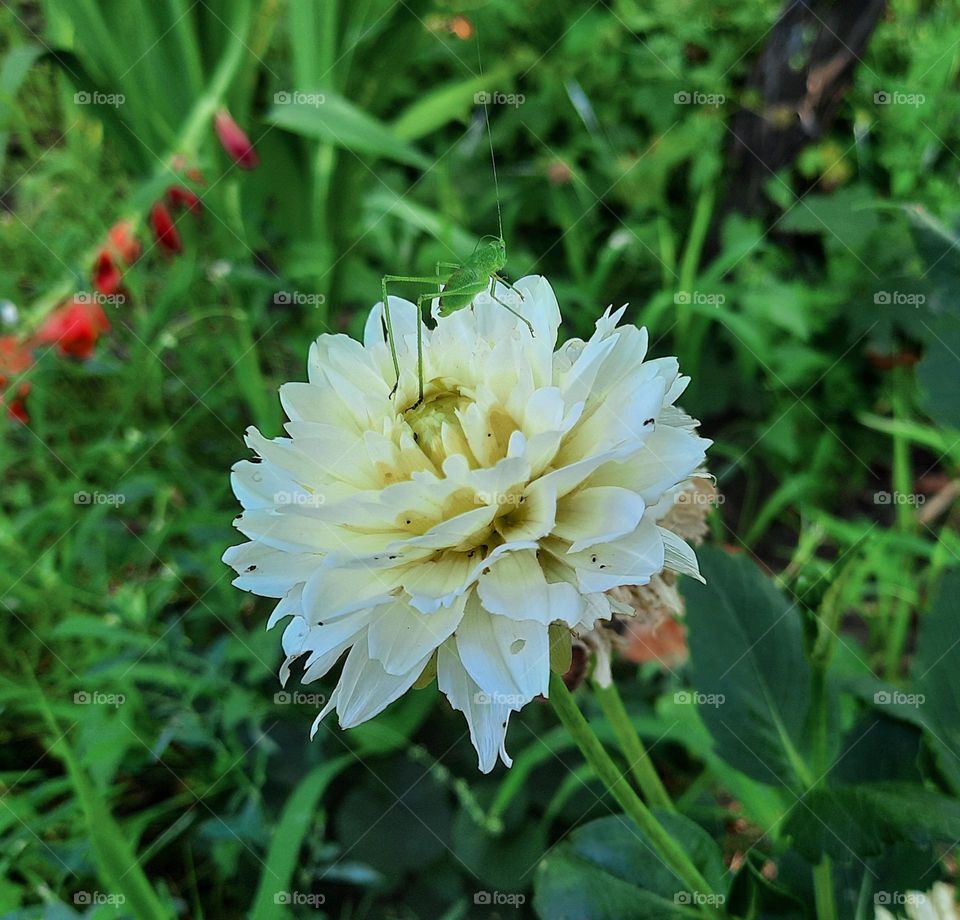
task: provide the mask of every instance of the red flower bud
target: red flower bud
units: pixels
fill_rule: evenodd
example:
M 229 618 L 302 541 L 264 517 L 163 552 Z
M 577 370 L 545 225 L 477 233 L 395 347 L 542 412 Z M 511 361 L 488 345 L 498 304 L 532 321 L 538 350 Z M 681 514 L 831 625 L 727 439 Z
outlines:
M 248 136 L 237 124 L 232 117 L 224 108 L 216 113 L 214 120 L 214 126 L 219 139 L 226 152 L 241 169 L 251 170 L 259 166 L 259 159 Z
M 60 355 L 68 355 L 83 359 L 89 358 L 93 354 L 94 346 L 101 333 L 109 329 L 110 325 L 100 305 L 85 298 L 75 297 L 72 300 L 57 308 L 48 315 L 35 336 L 35 343 L 54 345 Z
M 119 221 L 112 226 L 108 233 L 108 248 L 116 258 L 128 265 L 132 264 L 139 258 L 141 247 L 139 240 L 134 236 L 131 221 Z
M 31 385 L 29 381 L 23 380 L 13 383 L 12 378 L 16 375 L 22 375 L 33 363 L 29 350 L 13 336 L 0 336 L 0 407 L 5 407 L 9 418 L 27 424 L 29 420 L 24 401 L 30 390 Z M 6 393 L 9 388 L 11 393 Z
M 107 249 L 101 249 L 97 256 L 93 272 L 93 286 L 96 291 L 105 295 L 114 295 L 122 289 L 122 273 L 113 260 L 110 253 Z
M 182 242 L 169 211 L 163 203 L 157 202 L 152 208 L 150 214 L 150 224 L 157 241 L 163 248 L 172 253 L 182 253 Z
M 184 186 L 176 185 L 168 188 L 166 193 L 168 201 L 174 210 L 185 209 L 198 215 L 202 212 L 202 204 L 200 198 L 191 190 Z

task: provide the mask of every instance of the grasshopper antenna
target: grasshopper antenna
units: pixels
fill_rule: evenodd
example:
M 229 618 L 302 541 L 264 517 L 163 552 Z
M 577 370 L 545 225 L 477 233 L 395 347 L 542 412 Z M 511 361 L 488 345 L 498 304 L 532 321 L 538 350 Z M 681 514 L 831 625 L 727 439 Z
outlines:
M 483 108 L 490 150 L 493 178 L 494 182 L 496 199 L 498 220 L 498 227 L 499 239 L 503 239 L 502 219 L 496 163 L 486 95 L 483 96 Z M 483 75 L 479 30 L 477 30 L 477 48 L 479 73 L 482 81 Z

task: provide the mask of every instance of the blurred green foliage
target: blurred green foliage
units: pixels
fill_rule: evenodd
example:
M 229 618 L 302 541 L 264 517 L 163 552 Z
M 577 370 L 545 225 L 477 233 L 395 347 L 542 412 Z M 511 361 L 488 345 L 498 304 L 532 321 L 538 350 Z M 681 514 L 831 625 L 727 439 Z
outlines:
M 612 890 L 634 905 L 636 888 L 658 892 L 649 910 L 662 910 L 670 886 L 609 864 L 593 824 L 551 849 L 573 826 L 610 816 L 611 806 L 544 705 L 527 707 L 510 730 L 513 771 L 480 778 L 460 721 L 431 689 L 412 693 L 369 726 L 306 737 L 323 684 L 276 697 L 279 639 L 263 629 L 269 605 L 235 591 L 219 556 L 235 539 L 228 474 L 249 424 L 279 434 L 278 383 L 302 377 L 308 342 L 325 331 L 358 333 L 385 272 L 431 273 L 437 260 L 461 259 L 498 221 L 481 92 L 495 93 L 489 111 L 511 275 L 547 274 L 562 303 L 565 336 L 586 335 L 606 304 L 631 303 L 626 319 L 649 325 L 655 354 L 677 354 L 693 381 L 683 403 L 715 441 L 710 460 L 726 500 L 710 518 L 715 540 L 752 553 L 786 593 L 793 627 L 832 621 L 844 634 L 829 669 L 830 693 L 844 693 L 830 729 L 834 752 L 851 742 L 853 774 L 958 792 L 945 687 L 914 673 L 937 707 L 926 725 L 912 714 L 875 716 L 878 748 L 853 744 L 874 692 L 909 679 L 904 663 L 940 579 L 960 556 L 955 510 L 918 515 L 955 481 L 960 455 L 958 240 L 960 221 L 960 5 L 895 0 L 878 27 L 831 128 L 767 183 L 773 220 L 728 208 L 732 113 L 755 104 L 746 79 L 781 9 L 769 0 L 474 3 L 208 0 L 24 0 L 0 7 L 0 293 L 20 307 L 10 334 L 27 334 L 56 302 L 88 287 L 94 249 L 117 218 L 141 220 L 168 185 L 187 181 L 203 198 L 203 216 L 178 215 L 185 252 L 174 259 L 151 245 L 124 278 L 132 300 L 107 310 L 112 329 L 87 363 L 37 352 L 27 426 L 7 425 L 0 440 L 0 604 L 3 609 L 0 786 L 0 916 L 379 917 L 561 917 L 572 905 L 560 882 L 579 865 L 578 891 Z M 780 821 L 796 794 L 713 743 L 717 727 L 672 695 L 705 672 L 622 665 L 623 695 L 682 813 L 678 835 L 709 835 L 744 864 L 729 892 L 744 917 L 761 896 L 771 916 L 809 916 L 810 869 L 786 846 L 794 835 L 812 860 L 832 845 L 809 817 L 786 832 Z M 860 916 L 874 889 L 928 886 L 936 877 L 929 839 L 910 849 L 902 821 L 883 821 L 859 798 L 843 807 L 872 844 L 869 867 L 835 856 L 840 916 Z M 211 115 L 224 105 L 251 135 L 262 166 L 241 172 L 215 142 Z M 709 616 L 693 610 L 693 650 L 719 642 Z M 803 759 L 805 701 L 795 696 L 790 725 Z M 957 638 L 941 610 L 926 648 Z M 939 805 L 903 795 L 919 822 Z M 932 836 L 957 836 L 946 814 Z M 903 752 L 897 764 L 876 758 L 881 749 Z M 612 735 L 594 710 L 589 715 L 605 741 Z M 204 178 L 185 181 L 183 162 Z M 883 496 L 921 496 L 908 505 Z

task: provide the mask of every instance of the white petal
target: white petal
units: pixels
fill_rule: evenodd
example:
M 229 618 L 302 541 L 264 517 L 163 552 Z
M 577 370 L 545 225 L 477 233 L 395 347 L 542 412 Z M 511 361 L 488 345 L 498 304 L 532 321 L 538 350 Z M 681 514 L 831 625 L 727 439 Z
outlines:
M 465 596 L 449 607 L 442 607 L 434 614 L 422 614 L 400 598 L 373 611 L 372 621 L 367 634 L 369 655 L 380 662 L 388 673 L 399 676 L 407 673 L 420 661 L 429 655 L 452 634 L 462 619 L 466 600 Z
M 302 599 L 302 585 L 298 585 L 289 592 L 281 599 L 272 612 L 268 620 L 266 628 L 268 630 L 272 629 L 281 619 L 291 615 L 302 616 L 301 597 Z
M 259 508 L 272 507 L 277 504 L 277 496 L 286 493 L 293 495 L 306 494 L 305 490 L 294 479 L 291 475 L 274 464 L 244 460 L 235 464 L 231 471 L 231 485 L 236 496 L 244 508 Z
M 255 541 L 227 548 L 221 559 L 238 573 L 238 577 L 232 581 L 235 587 L 266 597 L 282 598 L 296 585 L 304 582 L 322 563 L 322 557 L 315 554 L 293 554 L 272 549 Z
M 625 460 L 637 451 L 634 447 L 627 446 L 611 449 L 555 470 L 542 477 L 543 485 L 550 485 L 555 491 L 558 499 L 572 491 L 605 464 Z
M 477 591 L 484 607 L 492 613 L 518 620 L 535 620 L 545 626 L 559 619 L 573 626 L 580 619 L 583 605 L 578 591 L 573 585 L 563 582 L 548 584 L 534 549 L 509 554 L 501 559 L 479 578 Z
M 702 465 L 706 449 L 712 442 L 698 437 L 689 430 L 671 427 L 658 422 L 653 431 L 628 463 L 620 465 L 613 464 L 601 470 L 590 484 L 619 485 L 640 493 L 649 506 L 655 504 L 664 492 L 681 482 Z
M 630 490 L 613 487 L 584 488 L 566 497 L 558 504 L 556 525 L 553 530 L 554 535 L 572 542 L 570 553 L 578 552 L 595 544 L 609 542 L 634 531 L 643 517 L 645 505 L 641 497 Z
M 659 528 L 651 521 L 643 520 L 633 534 L 611 544 L 600 544 L 580 553 L 566 555 L 566 559 L 575 566 L 580 590 L 586 593 L 602 592 L 618 586 L 647 584 L 652 576 L 662 571 L 664 564 L 664 547 Z
M 315 719 L 312 725 L 310 733 L 310 739 L 314 738 L 324 718 L 336 707 L 338 700 L 338 688 L 335 688 L 331 694 L 325 705 Z
M 341 727 L 350 728 L 368 720 L 378 714 L 407 691 L 421 674 L 429 659 L 428 654 L 404 675 L 390 675 L 377 660 L 370 659 L 365 641 L 354 645 L 346 659 L 337 687 L 338 698 L 336 706 Z
M 483 693 L 464 667 L 458 656 L 457 647 L 453 640 L 449 640 L 439 648 L 437 671 L 438 688 L 445 694 L 453 708 L 464 713 L 469 729 L 471 740 L 478 754 L 478 765 L 481 772 L 488 773 L 493 769 L 499 756 L 508 768 L 513 763 L 505 751 L 505 738 L 510 713 L 515 708 L 506 703 L 497 701 Z
M 476 554 L 472 557 L 467 553 L 453 551 L 439 554 L 435 558 L 413 564 L 406 568 L 402 574 L 401 583 L 413 606 L 423 614 L 431 614 L 442 606 L 449 605 L 459 596 L 465 593 L 471 582 L 471 576 L 474 570 Z
M 302 602 L 305 614 L 311 623 L 329 622 L 358 610 L 376 606 L 389 600 L 400 584 L 400 572 L 395 569 L 368 568 L 360 579 L 356 570 L 328 564 L 317 569 L 305 583 Z
M 283 633 L 282 642 L 282 646 L 285 654 L 289 657 L 295 657 L 302 653 L 304 643 L 309 632 L 309 626 L 303 618 L 295 617 L 287 626 Z
M 664 556 L 665 568 L 680 574 L 686 574 L 704 583 L 706 583 L 700 573 L 697 557 L 693 549 L 681 538 L 671 531 L 664 528 L 657 527 L 664 542 Z
M 619 332 L 606 339 L 593 339 L 585 345 L 568 372 L 562 375 L 559 381 L 560 389 L 568 405 L 586 400 L 591 394 L 591 389 L 603 363 L 612 351 L 618 340 Z
M 484 692 L 505 700 L 518 709 L 534 696 L 545 692 L 549 675 L 549 648 L 546 625 L 531 620 L 519 621 L 489 613 L 477 601 L 475 595 L 471 595 L 463 618 L 456 632 L 457 647 L 460 658 L 470 675 Z
M 508 541 L 537 541 L 551 532 L 555 526 L 557 503 L 554 487 L 543 479 L 538 479 L 529 485 L 510 514 L 497 520 L 496 528 L 503 538 Z
M 362 640 L 361 634 L 376 617 L 376 607 L 355 612 L 332 622 L 325 622 L 321 625 L 312 625 L 303 643 L 303 650 L 311 652 L 304 665 L 308 668 L 321 658 L 336 649 L 342 650 L 349 645 Z

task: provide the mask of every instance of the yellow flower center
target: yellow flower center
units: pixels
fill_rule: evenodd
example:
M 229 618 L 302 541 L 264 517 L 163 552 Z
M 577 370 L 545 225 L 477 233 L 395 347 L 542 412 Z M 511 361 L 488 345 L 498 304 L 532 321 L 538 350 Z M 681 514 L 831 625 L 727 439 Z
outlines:
M 444 426 L 448 427 L 448 437 L 454 435 L 458 441 L 464 438 L 457 411 L 466 407 L 470 401 L 458 391 L 444 387 L 435 389 L 433 393 L 427 392 L 423 404 L 404 413 L 404 419 L 413 431 L 416 440 L 420 448 L 439 468 L 448 455 L 443 436 Z M 442 382 L 433 380 L 432 384 Z

